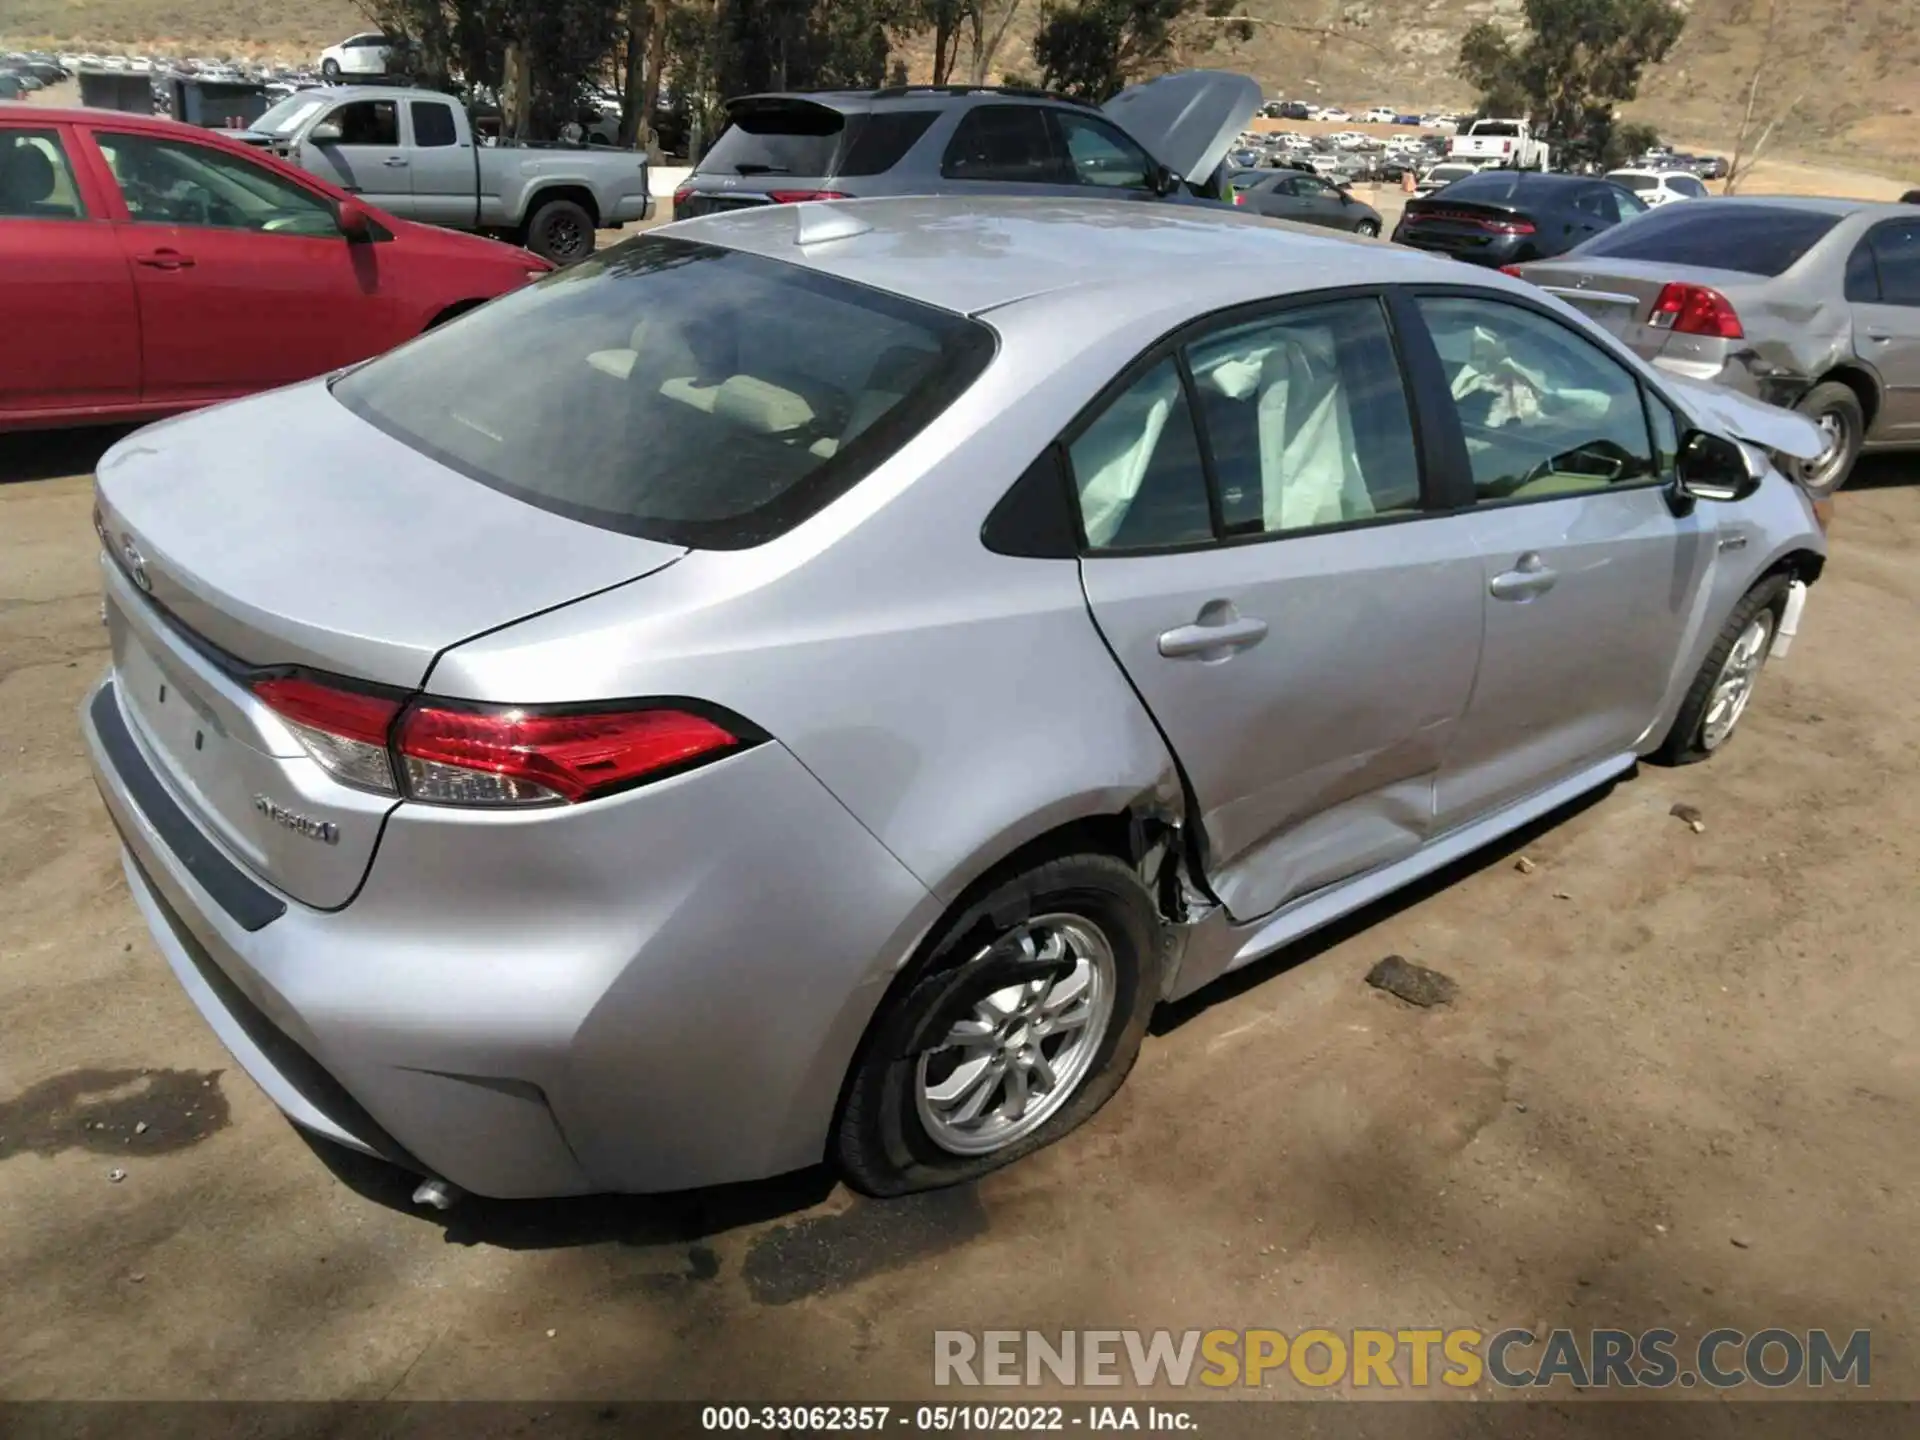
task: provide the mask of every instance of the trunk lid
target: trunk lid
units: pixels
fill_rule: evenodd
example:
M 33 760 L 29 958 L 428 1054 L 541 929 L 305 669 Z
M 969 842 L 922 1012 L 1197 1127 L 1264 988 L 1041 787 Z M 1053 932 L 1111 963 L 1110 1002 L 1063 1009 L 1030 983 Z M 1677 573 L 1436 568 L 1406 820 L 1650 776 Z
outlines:
M 1125 89 L 1103 105 L 1101 110 L 1167 167 L 1196 186 L 1206 184 L 1263 101 L 1260 84 L 1252 78 L 1234 72 L 1193 69 L 1165 76 Z
M 850 117 L 833 107 L 796 95 L 749 95 L 727 102 L 728 126 L 676 193 L 674 215 L 675 220 L 776 203 L 781 197 L 829 190 L 851 132 Z
M 1522 277 L 1589 316 L 1645 358 L 1653 359 L 1676 342 L 1694 360 L 1704 337 L 1684 335 L 1648 324 L 1659 295 L 1670 282 L 1713 288 L 1727 298 L 1737 312 L 1758 310 L 1765 279 L 1743 272 L 1662 262 L 1589 257 L 1576 253 L 1519 266 Z M 1727 342 L 1712 342 L 1724 350 Z
M 437 652 L 470 636 L 654 571 L 686 552 L 680 548 L 568 520 L 468 479 L 356 418 L 317 381 L 141 430 L 109 451 L 97 469 L 97 500 L 117 545 L 132 544 L 148 581 L 146 593 L 192 632 L 249 666 L 305 666 L 404 689 L 418 686 Z
M 1405 205 L 1399 237 L 1404 243 L 1457 255 L 1469 255 L 1485 249 L 1511 234 L 1495 227 L 1531 223 L 1523 212 L 1509 206 L 1453 199 L 1443 193 L 1410 201 Z
M 435 463 L 352 416 L 316 382 L 143 430 L 113 448 L 99 466 L 96 491 L 117 702 L 142 751 L 195 822 L 262 879 L 305 904 L 327 909 L 346 904 L 357 890 L 394 797 L 342 785 L 311 759 L 286 725 L 248 688 L 251 668 L 299 666 L 406 691 L 419 687 L 438 652 L 465 639 L 657 570 L 685 549 L 599 529 L 524 504 Z

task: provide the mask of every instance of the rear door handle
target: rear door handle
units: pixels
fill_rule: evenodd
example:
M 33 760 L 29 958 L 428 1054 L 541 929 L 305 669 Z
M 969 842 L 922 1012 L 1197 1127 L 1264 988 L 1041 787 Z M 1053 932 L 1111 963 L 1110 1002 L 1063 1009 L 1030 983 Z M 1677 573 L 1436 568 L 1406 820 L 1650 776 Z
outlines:
M 1891 333 L 1884 331 L 1869 329 L 1866 336 L 1875 343 L 1886 343 L 1892 339 Z
M 1230 605 L 1213 602 L 1201 611 L 1201 622 L 1163 632 L 1158 638 L 1158 653 L 1167 658 L 1225 659 L 1240 650 L 1257 644 L 1265 638 L 1269 629 L 1267 622 L 1258 618 L 1238 616 Z
M 195 262 L 192 256 L 167 248 L 161 248 L 132 257 L 136 264 L 163 270 L 175 270 L 194 267 Z
M 1519 558 L 1514 569 L 1495 576 L 1489 583 L 1489 593 L 1498 600 L 1525 602 L 1550 591 L 1557 581 L 1557 572 L 1548 568 L 1538 553 L 1528 552 Z

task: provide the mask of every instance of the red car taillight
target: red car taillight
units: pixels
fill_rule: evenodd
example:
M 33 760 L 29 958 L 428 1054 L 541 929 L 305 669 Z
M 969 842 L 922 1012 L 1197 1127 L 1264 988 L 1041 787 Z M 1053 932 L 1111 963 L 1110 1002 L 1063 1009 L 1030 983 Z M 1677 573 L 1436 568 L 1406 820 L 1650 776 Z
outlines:
M 843 199 L 852 198 L 845 194 L 829 190 L 774 190 L 768 192 L 768 199 L 780 204 Z
M 1236 190 L 1233 194 L 1233 204 L 1237 206 L 1245 206 L 1244 193 Z
M 672 202 L 676 208 L 683 205 L 694 193 L 692 185 L 686 184 L 673 191 Z
M 307 754 L 337 779 L 349 785 L 386 794 L 398 793 L 387 745 L 389 733 L 402 705 L 399 699 L 333 687 L 304 677 L 289 676 L 258 681 L 253 692 L 280 717 Z
M 412 703 L 298 676 L 259 680 L 252 689 L 280 717 L 311 758 L 344 784 L 427 803 L 490 807 L 576 803 L 670 774 L 746 746 L 752 739 L 710 718 L 672 707 L 566 708 L 550 710 L 426 701 Z
M 1652 326 L 1685 334 L 1728 339 L 1744 339 L 1743 327 L 1732 305 L 1723 294 L 1709 287 L 1670 282 L 1661 290 L 1648 321 Z
M 742 739 L 708 718 L 672 709 L 642 709 L 569 713 L 536 712 L 518 709 L 459 709 L 426 705 L 406 711 L 394 742 L 405 769 L 408 797 L 439 804 L 496 806 L 584 801 L 738 747 Z

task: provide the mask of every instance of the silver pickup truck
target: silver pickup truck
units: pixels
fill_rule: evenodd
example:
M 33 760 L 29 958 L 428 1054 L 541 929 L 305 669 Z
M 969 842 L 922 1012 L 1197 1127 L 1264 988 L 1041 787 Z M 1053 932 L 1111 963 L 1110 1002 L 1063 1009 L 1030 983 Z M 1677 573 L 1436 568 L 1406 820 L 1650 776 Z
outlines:
M 506 147 L 477 142 L 466 110 L 457 98 L 440 93 L 395 86 L 348 86 L 301 90 L 267 111 L 239 138 L 264 147 L 401 218 L 506 237 L 559 264 L 581 259 L 594 251 L 596 230 L 647 218 L 651 211 L 645 154 L 597 147 Z

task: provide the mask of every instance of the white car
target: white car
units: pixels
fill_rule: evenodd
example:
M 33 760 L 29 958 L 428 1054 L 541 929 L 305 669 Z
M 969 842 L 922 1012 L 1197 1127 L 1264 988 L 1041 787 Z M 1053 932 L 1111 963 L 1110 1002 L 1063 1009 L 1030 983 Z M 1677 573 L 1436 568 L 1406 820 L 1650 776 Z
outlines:
M 1609 171 L 1605 179 L 1634 192 L 1647 206 L 1658 206 L 1677 201 L 1706 198 L 1710 193 L 1698 176 L 1686 171 L 1641 169 Z
M 1344 122 L 1349 121 L 1353 118 L 1349 113 L 1336 107 L 1322 109 L 1316 118 L 1322 121 L 1333 122 Z
M 394 42 L 387 36 L 378 32 L 368 32 L 355 35 L 322 51 L 319 69 L 323 78 L 331 84 L 344 77 L 379 77 L 387 75 L 395 49 Z
M 1367 122 L 1392 124 L 1397 120 L 1399 112 L 1390 107 L 1378 106 L 1366 112 L 1361 118 Z

